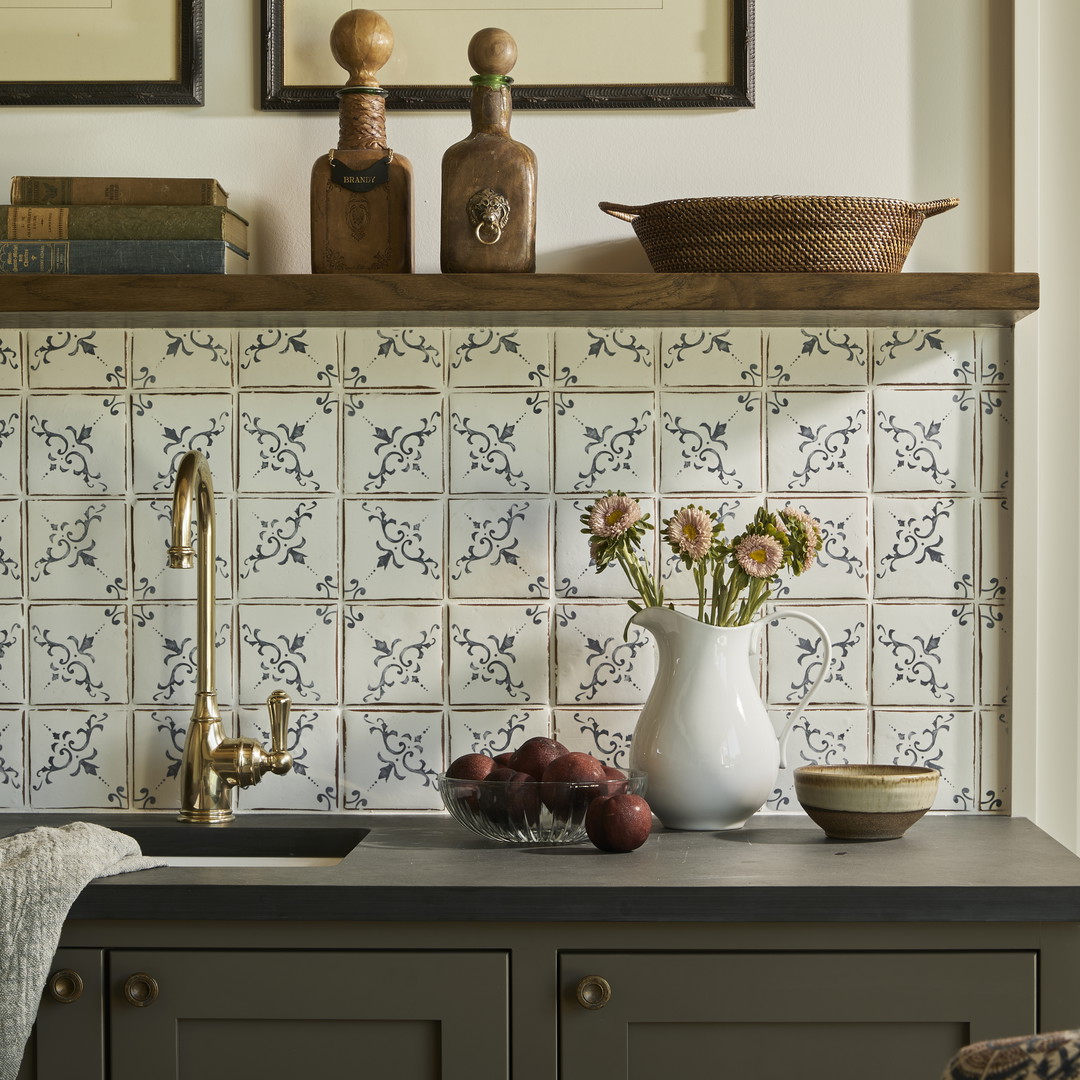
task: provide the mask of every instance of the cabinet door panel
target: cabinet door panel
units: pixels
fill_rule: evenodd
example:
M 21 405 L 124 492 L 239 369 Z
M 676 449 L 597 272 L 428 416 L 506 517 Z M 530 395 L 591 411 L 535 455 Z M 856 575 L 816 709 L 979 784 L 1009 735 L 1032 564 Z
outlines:
M 204 1080 L 209 1076 L 256 1072 L 260 1080 L 295 1080 L 296 1075 L 384 1076 L 402 1080 L 506 1080 L 508 1073 L 508 958 L 504 952 L 321 952 L 113 950 L 109 955 L 111 1080 L 143 1080 L 147 1077 Z M 124 995 L 125 981 L 134 973 L 152 976 L 158 993 L 150 1004 L 132 1005 Z
M 560 959 L 560 1056 L 562 1080 L 584 1080 L 601 1075 L 639 1080 L 692 1071 L 709 1075 L 753 1075 L 756 1080 L 866 1080 L 937 1080 L 949 1056 L 968 1041 L 1036 1031 L 1036 953 L 934 953 L 863 953 L 563 954 Z M 610 1002 L 598 1009 L 584 1009 L 576 999 L 576 985 L 587 975 L 601 975 L 611 986 Z

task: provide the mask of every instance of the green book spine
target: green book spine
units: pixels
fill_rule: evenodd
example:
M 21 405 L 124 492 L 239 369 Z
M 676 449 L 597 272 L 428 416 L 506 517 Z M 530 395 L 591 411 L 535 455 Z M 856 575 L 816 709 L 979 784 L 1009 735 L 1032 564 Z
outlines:
M 156 239 L 207 239 L 224 240 L 243 250 L 248 250 L 248 224 L 245 219 L 224 207 L 203 206 L 75 205 L 71 206 L 7 206 L 3 219 L 7 240 Z
M 216 180 L 208 178 L 118 177 L 44 177 L 14 176 L 11 185 L 11 203 L 18 205 L 119 204 L 161 205 L 172 204 L 199 205 L 227 205 L 227 194 Z
M 37 273 L 52 274 L 174 274 L 197 273 L 242 273 L 246 271 L 247 255 L 220 240 L 75 240 L 29 241 L 0 241 L 0 275 Z

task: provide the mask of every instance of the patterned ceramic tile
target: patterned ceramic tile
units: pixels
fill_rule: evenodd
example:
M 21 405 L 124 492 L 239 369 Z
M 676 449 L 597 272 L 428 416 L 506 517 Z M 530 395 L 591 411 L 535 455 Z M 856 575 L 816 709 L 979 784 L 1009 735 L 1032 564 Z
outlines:
M 443 710 L 398 711 L 386 710 L 347 710 L 344 715 L 344 762 L 343 807 L 347 809 L 385 809 L 408 810 L 438 809 L 442 805 L 435 783 L 435 776 L 444 766 L 442 744 Z
M 336 598 L 340 590 L 338 500 L 323 498 L 241 498 L 237 498 L 237 539 L 241 556 L 237 570 L 237 595 L 243 599 L 291 597 L 302 599 Z
M 936 768 L 942 776 L 932 810 L 971 810 L 977 808 L 975 777 L 975 716 L 972 712 L 952 710 L 898 711 L 877 709 L 873 715 L 873 761 L 877 763 Z
M 598 495 L 608 490 L 649 491 L 654 487 L 655 453 L 652 427 L 655 413 L 652 393 L 556 393 L 555 400 L 555 483 L 559 492 Z
M 351 388 L 401 388 L 442 387 L 444 380 L 443 341 L 444 333 L 441 329 L 407 327 L 390 329 L 352 328 L 345 331 L 344 386 Z
M 690 492 L 736 494 L 760 490 L 762 483 L 762 459 L 761 436 L 762 414 L 760 395 L 756 393 L 706 393 L 698 392 L 660 394 L 660 431 L 661 489 L 666 492 Z
M 476 704 L 497 705 L 545 704 L 549 699 L 549 672 L 547 656 L 549 613 L 541 605 L 511 606 L 490 604 L 470 605 L 458 603 L 450 606 L 448 614 L 449 702 L 454 705 Z
M 630 744 L 641 710 L 599 709 L 580 708 L 576 709 L 558 709 L 555 713 L 555 736 L 568 750 L 588 753 L 617 768 L 625 769 L 629 767 Z
M 19 331 L 11 329 L 0 330 L 0 390 L 18 390 L 22 384 L 22 373 L 24 366 L 22 351 L 22 336 Z
M 531 737 L 551 735 L 550 712 L 547 708 L 529 707 L 518 708 L 450 709 L 448 721 L 448 746 L 446 756 L 446 764 L 467 753 L 485 753 L 492 757 L 514 750 Z
M 204 455 L 211 470 L 216 493 L 232 490 L 234 471 L 233 445 L 234 441 L 232 398 L 226 394 L 139 393 L 132 397 L 132 426 L 134 446 L 134 480 L 136 490 L 142 493 L 171 494 L 180 460 L 188 451 L 196 450 Z
M 124 711 L 105 708 L 85 709 L 32 709 L 29 715 L 29 803 L 35 809 L 59 809 L 83 807 L 93 809 L 126 809 L 128 805 L 128 721 Z
M 987 328 L 975 331 L 976 346 L 980 381 L 986 385 L 1010 385 L 1013 381 L 1013 336 L 1011 330 Z
M 168 567 L 167 550 L 171 540 L 172 499 L 137 499 L 133 507 L 134 584 L 134 598 L 140 600 L 195 600 L 198 577 L 197 566 L 189 570 Z M 232 550 L 232 499 L 217 495 L 216 500 L 215 535 L 215 592 L 219 601 L 232 596 L 233 571 L 229 554 Z M 198 551 L 198 530 L 196 522 L 193 532 L 195 545 Z
M 246 604 L 238 606 L 236 615 L 239 632 L 239 677 L 240 701 L 245 704 L 263 702 L 272 691 L 280 688 L 289 694 L 296 708 L 338 702 L 338 654 L 338 615 L 330 606 L 297 603 L 292 604 Z
M 127 701 L 127 614 L 124 608 L 113 606 L 35 604 L 29 610 L 28 644 L 30 701 L 37 705 L 73 704 L 80 705 Z
M 748 387 L 760 386 L 762 382 L 762 331 L 755 328 L 702 329 L 663 329 L 661 351 L 661 377 L 665 386 L 695 386 L 710 387 L 725 386 Z
M 443 492 L 443 424 L 442 397 L 432 394 L 372 394 L 347 396 L 344 405 L 344 490 L 348 493 L 376 494 L 419 493 Z
M 117 450 L 128 446 L 126 411 L 113 399 L 87 394 L 42 394 L 35 397 L 28 410 L 26 463 L 28 493 L 32 495 L 85 495 L 120 494 L 126 490 L 126 453 Z
M 1012 563 L 1013 559 L 1011 504 L 1005 499 L 984 499 L 979 502 L 980 525 L 979 536 L 979 599 L 986 601 L 1004 602 L 1011 594 Z
M 336 490 L 338 486 L 337 403 L 324 395 L 297 393 L 253 393 L 241 396 L 237 419 L 239 444 L 239 491 L 306 493 Z
M 556 611 L 557 701 L 560 705 L 577 706 L 643 704 L 651 687 L 656 665 L 655 648 L 650 635 L 635 626 L 626 626 L 633 612 L 625 605 L 579 605 L 559 605 Z
M 1 500 L 0 505 L 0 599 L 21 599 L 25 575 L 22 560 L 22 540 L 23 532 L 21 507 L 19 503 L 13 500 Z
M 980 680 L 979 701 L 986 705 L 1007 705 L 1011 699 L 1011 658 L 1012 648 L 1010 619 L 1006 608 L 996 605 L 979 605 L 978 611 L 979 625 Z
M 24 715 L 22 710 L 4 709 L 0 711 L 0 809 L 23 809 L 25 801 L 25 752 Z
M 350 500 L 344 502 L 345 536 L 344 551 L 344 593 L 349 600 L 438 599 L 443 595 L 444 566 L 445 504 L 440 500 Z
M 874 500 L 875 566 L 875 595 L 880 598 L 972 599 L 974 592 L 974 508 L 972 500 L 963 498 L 908 499 L 880 497 Z
M 919 705 L 945 707 L 969 705 L 973 703 L 974 640 L 976 615 L 972 604 L 876 604 L 873 611 L 874 631 L 872 650 L 872 693 L 874 703 L 882 705 Z
M 549 505 L 547 499 L 521 499 L 514 500 L 497 499 L 453 499 L 448 503 L 449 533 L 448 587 L 451 598 L 546 598 L 549 590 Z
M 767 350 L 766 372 L 769 385 L 786 386 L 865 386 L 868 378 L 868 333 L 866 329 L 820 328 L 773 328 L 766 334 Z
M 344 610 L 344 698 L 346 702 L 367 705 L 401 704 L 424 705 L 440 704 L 444 699 L 443 682 L 444 635 L 442 607 L 435 605 L 391 606 L 347 605 Z
M 159 704 L 174 707 L 193 705 L 197 688 L 197 610 L 193 604 L 137 604 L 132 607 L 133 692 L 135 702 L 146 705 Z M 220 705 L 233 701 L 232 633 L 229 611 L 219 607 L 216 616 L 214 645 L 215 677 L 214 682 Z
M 768 447 L 767 471 L 769 488 L 776 491 L 819 492 L 865 491 L 868 485 L 869 436 L 868 431 L 869 402 L 866 392 L 792 392 L 785 390 L 768 393 L 765 406 Z
M 1 395 L 0 400 L 0 493 L 9 494 L 19 494 L 22 489 L 22 458 L 21 435 L 23 428 L 20 402 L 18 398 L 12 395 Z
M 333 810 L 339 806 L 338 734 L 339 714 L 337 709 L 292 708 L 289 714 L 286 748 L 292 757 L 292 769 L 284 775 L 267 775 L 262 782 L 238 792 L 237 807 L 244 810 L 264 809 L 302 811 Z M 240 711 L 239 722 L 241 737 L 255 738 L 265 747 L 272 746 L 267 712 L 248 709 Z
M 242 329 L 238 331 L 239 383 L 241 387 L 331 387 L 337 384 L 341 368 L 338 356 L 340 331 L 330 327 L 285 328 L 275 327 L 263 329 Z
M 450 491 L 456 493 L 485 493 L 514 494 L 531 491 L 548 491 L 550 482 L 549 400 L 547 393 L 481 393 L 459 392 L 450 395 Z
M 767 800 L 766 809 L 778 811 L 802 811 L 794 793 L 794 768 L 812 764 L 828 765 L 865 763 L 870 760 L 870 733 L 869 715 L 867 709 L 830 709 L 810 708 L 803 713 L 792 727 L 786 741 L 786 768 L 779 770 L 776 787 Z M 769 715 L 778 737 L 782 734 L 792 710 L 771 708 Z
M 28 594 L 31 599 L 72 600 L 116 600 L 126 598 L 128 586 L 126 505 L 118 501 L 100 501 L 38 500 L 28 503 L 28 550 L 32 553 L 28 571 Z
M 629 387 L 652 386 L 655 380 L 658 333 L 657 329 L 621 328 L 616 329 L 565 327 L 555 331 L 555 383 L 564 387 Z
M 877 383 L 910 383 L 933 384 L 969 383 L 975 380 L 977 373 L 974 332 L 970 329 L 954 328 L 907 329 L 881 328 L 872 331 L 874 366 L 873 380 Z
M 794 507 L 816 518 L 822 529 L 822 544 L 812 570 L 798 576 L 786 576 L 774 593 L 777 598 L 794 599 L 812 598 L 825 599 L 865 599 L 868 591 L 868 522 L 867 499 L 863 497 L 833 497 L 816 495 L 805 500 L 793 499 L 768 500 L 771 509 Z
M 131 385 L 140 389 L 210 388 L 229 387 L 232 383 L 235 330 L 210 328 L 206 329 L 138 329 L 132 332 Z
M 476 329 L 453 329 L 448 331 L 449 383 L 451 387 L 547 386 L 551 378 L 551 335 L 549 329 L 536 327 L 510 328 L 485 327 Z
M 978 718 L 979 730 L 979 779 L 978 810 L 1007 814 L 1011 813 L 1011 717 L 1007 710 L 998 709 L 981 711 Z
M 875 429 L 874 433 L 875 487 L 880 492 L 932 491 L 961 492 L 974 490 L 974 435 L 976 399 L 968 390 L 879 389 L 875 394 Z
M 180 792 L 178 779 L 191 708 L 173 710 L 163 709 L 138 710 L 134 713 L 132 741 L 133 774 L 132 803 L 134 808 L 145 810 L 179 810 Z M 234 736 L 231 717 L 222 715 L 227 737 Z
M 49 388 L 115 388 L 126 386 L 126 364 L 127 330 L 98 328 L 81 330 L 28 330 L 27 337 L 29 386 L 34 389 Z
M 981 417 L 981 429 L 979 475 L 979 489 L 985 492 L 1011 491 L 1010 478 L 1013 455 L 1012 393 L 995 389 L 980 391 L 979 397 Z
M 0 609 L 0 704 L 20 704 L 26 700 L 24 673 L 25 665 L 25 638 L 26 626 L 22 606 L 18 604 L 1 604 Z
M 832 606 L 808 605 L 787 610 L 803 611 L 824 625 L 832 646 L 832 662 L 824 680 L 810 700 L 816 705 L 837 704 L 868 704 L 869 612 L 864 603 Z M 805 699 L 820 674 L 824 656 L 824 646 L 815 628 L 800 619 L 785 618 L 769 622 L 767 633 L 768 701 L 773 704 L 796 704 Z

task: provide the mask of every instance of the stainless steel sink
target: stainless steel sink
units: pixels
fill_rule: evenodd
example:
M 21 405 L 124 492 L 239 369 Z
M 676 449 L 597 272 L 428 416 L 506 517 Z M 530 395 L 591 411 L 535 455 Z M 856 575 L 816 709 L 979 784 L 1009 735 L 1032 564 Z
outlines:
M 227 824 L 210 826 L 165 822 L 158 824 L 121 824 L 114 827 L 137 840 L 145 855 L 163 859 L 168 866 L 209 867 L 323 867 L 337 865 L 363 840 L 369 830 L 361 828 L 298 828 L 294 826 L 265 826 L 255 822 L 249 825 L 239 818 Z

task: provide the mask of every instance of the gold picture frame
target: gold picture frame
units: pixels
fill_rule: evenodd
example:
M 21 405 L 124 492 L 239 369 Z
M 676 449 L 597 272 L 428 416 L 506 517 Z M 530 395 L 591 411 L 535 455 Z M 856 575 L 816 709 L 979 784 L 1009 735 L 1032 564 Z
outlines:
M 15 3 L 0 1 L 0 35 L 9 48 L 16 50 L 17 64 L 6 58 L 0 68 L 7 76 L 14 70 L 22 76 L 0 80 L 0 106 L 202 106 L 204 90 L 204 0 L 156 0 L 159 10 L 145 0 L 125 0 L 138 19 L 126 18 L 125 4 L 112 0 L 43 0 Z M 36 79 L 18 71 L 20 67 L 56 77 Z M 124 68 L 134 58 L 139 74 L 133 76 Z M 115 22 L 124 22 L 123 33 L 115 32 Z M 156 63 L 160 70 L 146 71 Z
M 407 70 L 404 81 L 394 82 L 394 58 L 383 73 L 388 108 L 412 110 L 468 109 L 470 98 L 466 49 L 471 34 L 484 26 L 499 25 L 517 36 L 522 58 L 531 49 L 533 57 L 562 58 L 576 66 L 562 77 L 535 82 L 515 81 L 512 90 L 514 107 L 527 109 L 746 108 L 754 107 L 754 0 L 710 0 L 704 5 L 678 0 L 586 0 L 572 10 L 561 0 L 471 0 L 467 8 L 455 0 L 391 0 L 377 8 L 394 27 L 398 53 L 419 53 L 421 44 L 430 44 L 430 57 L 412 67 L 436 73 L 432 84 L 415 84 Z M 335 17 L 347 8 L 343 0 L 299 4 L 296 0 L 262 0 L 261 108 L 265 110 L 337 110 L 336 91 L 344 81 L 336 82 L 327 40 Z M 676 81 L 700 60 L 704 71 L 700 81 Z M 657 70 L 656 53 L 665 51 L 671 62 L 662 70 Z M 647 71 L 656 81 L 640 82 L 630 77 Z M 410 20 L 423 27 L 410 38 Z M 314 64 L 322 65 L 318 79 L 310 76 Z M 446 42 L 461 46 L 451 52 Z

